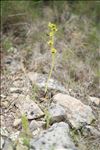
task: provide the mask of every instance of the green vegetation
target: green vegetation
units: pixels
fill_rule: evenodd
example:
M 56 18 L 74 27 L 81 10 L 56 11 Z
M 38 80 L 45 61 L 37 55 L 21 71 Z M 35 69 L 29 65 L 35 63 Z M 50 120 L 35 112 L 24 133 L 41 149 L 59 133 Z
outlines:
M 23 133 L 24 131 L 27 135 L 29 131 L 29 126 L 27 117 L 25 116 L 27 115 L 23 115 L 22 118 L 22 123 Z
M 31 96 L 33 101 L 35 101 L 37 96 L 38 96 L 39 89 L 37 85 L 34 84 L 32 87 L 32 96 Z
M 86 136 L 84 134 L 83 136 L 82 129 L 78 130 L 74 129 L 71 129 L 70 134 L 75 144 L 79 149 L 84 150 L 95 150 L 93 149 L 99 150 L 99 145 L 98 140 L 99 142 L 99 137 L 95 140 L 96 139 L 92 136 L 90 136 L 90 134 Z
M 43 9 L 45 6 L 49 6 L 50 7 L 54 10 L 54 16 L 55 14 L 55 13 L 59 13 L 59 15 L 63 12 L 63 8 L 68 5 L 69 5 L 70 9 L 68 9 L 74 13 L 81 15 L 79 16 L 85 15 L 83 16 L 91 17 L 93 19 L 94 23 L 97 23 L 100 16 L 99 9 L 100 11 L 100 5 L 99 1 L 76 1 L 78 0 L 70 1 L 65 1 L 49 0 L 50 1 L 42 0 L 35 0 L 23 1 L 25 0 L 20 1 L 20 0 L 13 1 L 7 0 L 9 1 L 2 0 L 0 3 L 2 11 L 1 12 L 2 22 L 3 24 L 9 20 L 10 21 L 14 23 L 14 21 L 18 21 L 16 22 L 23 21 L 29 21 L 31 19 L 35 19 L 37 17 L 43 17 Z M 55 11 L 59 10 L 58 11 L 58 12 Z
M 70 134 L 74 142 L 76 143 L 80 140 L 78 139 L 81 138 L 81 132 L 75 129 L 72 129 L 70 132 Z
M 48 128 L 50 126 L 51 116 L 47 109 L 46 108 L 44 112 L 45 116 L 45 118 L 44 116 L 46 123 L 46 128 Z
M 32 135 L 31 134 L 31 130 L 30 132 L 28 120 L 26 116 L 27 115 L 22 115 L 22 131 L 21 135 L 23 143 L 23 145 L 24 145 L 28 147 L 30 146 L 30 139 Z
M 33 1 L 35 0 L 31 1 L 33 0 L 26 1 L 22 0 L 23 1 L 18 0 L 14 1 L 7 0 L 9 1 L 2 0 L 1 3 L 1 10 L 2 8 L 1 13 L 2 21 L 3 25 L 9 18 L 9 21 L 13 22 L 12 23 L 25 21 L 29 21 L 30 19 L 34 19 L 36 17 L 41 14 L 39 8 L 40 10 L 41 5 L 42 6 L 41 2 L 43 1 Z
M 8 37 L 4 39 L 2 45 L 3 49 L 7 52 L 9 52 L 7 53 L 14 51 L 11 49 L 13 45 L 11 39 Z
M 85 0 L 87 1 L 78 1 L 74 2 L 73 7 L 72 5 L 73 11 L 73 12 L 80 15 L 81 16 L 88 16 L 88 17 L 93 19 L 94 23 L 96 23 L 100 20 L 98 20 L 100 16 L 98 15 L 100 15 L 99 10 L 100 12 L 100 2 L 98 1 L 91 1 Z

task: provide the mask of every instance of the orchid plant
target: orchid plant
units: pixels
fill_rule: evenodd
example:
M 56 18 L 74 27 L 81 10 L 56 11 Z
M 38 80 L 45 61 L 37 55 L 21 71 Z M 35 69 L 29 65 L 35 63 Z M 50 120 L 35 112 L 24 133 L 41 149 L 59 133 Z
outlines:
M 56 53 L 57 51 L 54 46 L 54 38 L 55 34 L 57 31 L 58 30 L 56 24 L 50 23 L 50 21 L 48 25 L 49 31 L 49 39 L 48 44 L 50 48 L 52 57 L 52 63 L 50 71 L 48 77 L 45 87 L 45 93 L 47 93 L 48 87 L 48 83 L 51 77 L 53 69 L 54 69 L 55 59 Z

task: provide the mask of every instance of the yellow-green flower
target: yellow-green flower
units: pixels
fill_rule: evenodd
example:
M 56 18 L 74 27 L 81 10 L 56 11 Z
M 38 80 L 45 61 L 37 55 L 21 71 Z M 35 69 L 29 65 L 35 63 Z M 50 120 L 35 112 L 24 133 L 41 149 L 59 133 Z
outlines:
M 54 37 L 55 33 L 57 30 L 57 26 L 56 25 L 49 22 L 48 26 L 49 28 L 49 32 L 50 30 L 49 35 L 50 37 L 48 38 L 50 38 L 48 42 L 48 44 L 49 44 L 52 55 L 52 64 L 48 78 L 46 84 L 45 89 L 45 93 L 46 93 L 48 88 L 48 84 L 50 77 L 51 77 L 54 66 L 55 58 L 56 55 L 55 55 L 57 51 L 54 47 Z
M 52 28 L 52 31 L 56 32 L 57 30 L 57 28 Z
M 54 53 L 58 52 L 57 51 L 55 48 L 51 48 L 51 52 Z
M 54 35 L 54 32 L 50 32 L 49 35 L 51 37 L 55 36 Z
M 52 24 L 53 23 L 49 22 L 48 27 L 51 28 L 52 28 Z
M 49 40 L 51 41 L 48 41 L 49 46 L 52 46 L 54 44 L 53 40 Z
M 57 30 L 57 28 L 55 24 L 52 24 L 52 26 L 51 30 Z
M 56 29 L 57 29 L 57 26 L 54 24 L 49 22 L 48 26 L 51 30 Z

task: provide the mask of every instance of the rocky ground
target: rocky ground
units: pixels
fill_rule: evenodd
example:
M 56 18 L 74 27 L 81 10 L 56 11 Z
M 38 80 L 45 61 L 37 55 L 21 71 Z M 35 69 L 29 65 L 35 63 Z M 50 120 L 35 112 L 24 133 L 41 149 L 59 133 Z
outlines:
M 75 98 L 74 93 L 71 89 L 67 89 L 59 82 L 55 79 L 50 79 L 48 86 L 48 92 L 46 96 L 44 93 L 44 89 L 47 78 L 46 74 L 42 74 L 32 71 L 26 71 L 23 66 L 21 61 L 20 54 L 19 55 L 16 48 L 12 55 L 7 56 L 2 55 L 2 64 L 3 68 L 1 74 L 1 116 L 1 149 L 6 150 L 24 150 L 28 149 L 33 150 L 76 150 L 90 150 L 94 149 L 99 150 L 100 148 L 100 98 L 92 97 L 88 95 L 88 99 L 87 103 L 79 99 Z M 26 114 L 29 122 L 29 127 L 32 134 L 29 147 L 23 145 L 20 139 L 20 134 L 22 130 L 21 117 L 22 113 Z

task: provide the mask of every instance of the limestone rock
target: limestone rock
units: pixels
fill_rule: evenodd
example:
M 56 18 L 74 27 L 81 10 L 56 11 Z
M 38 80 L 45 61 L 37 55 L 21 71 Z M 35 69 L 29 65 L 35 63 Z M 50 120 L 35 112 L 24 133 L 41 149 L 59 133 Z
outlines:
M 11 87 L 10 90 L 11 93 L 20 93 L 18 94 L 22 93 L 22 90 L 19 88 L 15 87 Z
M 16 131 L 18 132 L 13 132 L 9 135 L 9 139 L 12 141 L 16 141 L 20 134 L 20 131 Z
M 2 149 L 4 144 L 4 140 L 1 136 L 0 138 L 0 149 Z
M 100 131 L 95 128 L 95 127 L 88 125 L 86 126 L 82 129 L 83 133 L 83 135 L 87 136 L 90 135 L 91 137 L 91 135 L 96 137 L 100 137 Z
M 76 128 L 77 129 L 81 127 L 86 124 L 90 124 L 94 118 L 94 115 L 93 115 L 91 107 L 84 104 L 79 100 L 78 100 L 75 98 L 66 94 L 63 94 L 59 93 L 54 96 L 54 101 L 56 102 L 65 108 L 66 112 L 66 116 L 67 120 L 71 123 L 72 127 Z
M 45 126 L 45 122 L 43 121 L 38 121 L 32 120 L 29 126 L 31 131 L 37 130 L 39 128 L 43 128 L 41 127 Z
M 30 72 L 27 74 L 29 78 L 33 84 L 35 83 L 38 87 L 43 88 L 45 88 L 45 85 L 47 81 L 47 76 L 43 75 L 33 72 Z M 64 93 L 68 93 L 67 92 L 66 88 L 61 85 L 58 81 L 51 78 L 48 83 L 48 89 L 51 89 L 56 90 Z
M 1 101 L 1 105 L 6 108 L 8 108 L 9 104 L 10 103 L 6 100 L 2 102 Z
M 75 146 L 70 137 L 69 131 L 69 127 L 68 124 L 67 124 L 63 122 L 59 122 L 61 123 L 56 123 L 52 126 L 47 131 L 43 133 L 38 137 L 36 139 L 32 139 L 30 143 L 31 150 L 42 150 L 40 149 L 46 150 L 50 150 L 51 147 L 51 149 L 60 150 L 66 150 L 64 149 L 72 150 L 76 150 Z
M 6 128 L 5 127 L 1 127 L 3 128 L 0 128 L 0 134 L 3 136 L 8 137 L 9 134 Z
M 6 95 L 2 94 L 1 93 L 0 98 L 5 99 L 6 97 Z
M 44 114 L 38 105 L 32 100 L 31 100 L 29 95 L 26 96 L 26 97 L 23 95 L 22 95 L 19 100 L 17 105 L 20 110 L 21 114 L 26 114 L 28 119 L 35 119 L 40 117 L 44 115 Z
M 13 144 L 10 139 L 6 139 L 4 146 L 2 150 L 13 150 Z
M 33 136 L 37 136 L 40 132 L 41 131 L 42 131 L 46 123 L 43 121 L 38 121 L 32 120 L 29 126 L 30 130 L 31 131 Z
M 91 97 L 91 95 L 89 98 L 92 103 L 98 106 L 100 105 L 100 98 L 95 97 Z
M 13 125 L 15 127 L 16 127 L 21 124 L 21 119 L 15 119 Z
M 49 113 L 51 118 L 50 121 L 51 119 L 51 123 L 63 121 L 66 116 L 66 112 L 64 108 L 58 104 L 54 105 L 56 104 L 52 104 L 48 110 Z

